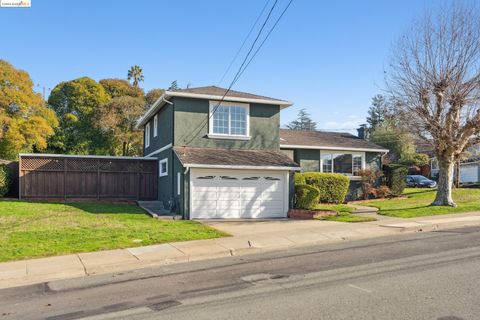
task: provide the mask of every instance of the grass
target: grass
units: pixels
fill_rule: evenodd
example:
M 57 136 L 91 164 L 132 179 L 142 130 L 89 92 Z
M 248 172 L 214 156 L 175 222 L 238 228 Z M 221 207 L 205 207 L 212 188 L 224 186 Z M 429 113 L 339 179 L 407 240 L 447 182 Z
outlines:
M 480 211 L 480 189 L 464 189 L 462 188 L 453 190 L 453 200 L 458 204 L 457 208 L 440 206 L 432 206 L 430 205 L 435 198 L 436 190 L 428 189 L 417 189 L 407 188 L 404 193 L 409 198 L 405 199 L 393 199 L 382 201 L 363 202 L 362 205 L 376 207 L 380 210 L 379 214 L 396 217 L 407 218 L 458 213 L 476 211 Z
M 121 204 L 89 203 L 45 203 L 18 201 L 0 201 L 0 262 L 29 258 L 84 252 L 131 247 L 178 241 L 215 238 L 227 235 L 223 232 L 194 221 L 157 220 L 147 216 L 143 210 L 135 205 Z
M 347 205 L 339 204 L 320 204 L 316 206 L 316 210 L 329 210 L 336 211 L 338 215 L 332 216 L 328 216 L 317 218 L 320 220 L 334 221 L 341 222 L 364 222 L 373 221 L 377 220 L 373 217 L 364 216 L 352 214 L 355 209 Z

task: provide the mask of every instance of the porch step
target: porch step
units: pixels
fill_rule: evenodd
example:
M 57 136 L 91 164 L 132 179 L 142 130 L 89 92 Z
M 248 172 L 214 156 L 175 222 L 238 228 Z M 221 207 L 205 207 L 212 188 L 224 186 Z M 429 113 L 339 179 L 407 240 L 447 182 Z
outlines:
M 170 212 L 170 210 L 165 209 L 164 205 L 162 201 L 137 201 L 137 204 L 146 211 L 147 211 L 148 214 L 154 218 L 161 219 L 166 219 L 181 220 L 183 216 L 179 216 L 174 213 Z

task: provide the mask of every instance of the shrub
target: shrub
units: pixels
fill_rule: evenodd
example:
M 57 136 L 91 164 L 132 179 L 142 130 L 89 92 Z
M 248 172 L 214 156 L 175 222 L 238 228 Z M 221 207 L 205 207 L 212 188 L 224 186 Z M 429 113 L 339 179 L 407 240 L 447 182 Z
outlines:
M 294 183 L 295 185 L 306 184 L 305 178 L 302 173 L 297 172 L 297 173 L 294 174 Z
M 389 187 L 384 185 L 381 186 L 375 189 L 376 194 L 377 198 L 385 198 L 391 194 L 391 191 Z
M 0 197 L 1 197 L 5 196 L 8 192 L 10 187 L 12 177 L 11 176 L 11 171 L 7 165 L 5 164 L 0 164 Z
M 319 198 L 320 192 L 316 187 L 310 185 L 304 184 L 299 184 L 295 186 L 296 200 L 296 207 L 302 209 L 313 210 L 319 202 Z
M 307 185 L 311 185 L 315 187 L 319 190 L 320 194 L 320 202 L 325 203 L 343 203 L 347 194 L 349 186 L 349 180 L 346 176 L 339 174 L 325 173 L 313 172 L 303 173 Z
M 359 170 L 358 173 L 361 179 L 362 196 L 365 200 L 369 198 L 369 196 L 377 197 L 377 194 L 375 186 L 378 185 L 378 180 L 383 176 L 383 172 L 376 170 L 378 171 L 367 169 L 363 170 Z
M 384 167 L 385 174 L 386 178 L 386 184 L 390 189 L 392 194 L 397 195 L 402 194 L 406 186 L 406 177 L 408 173 L 408 168 L 402 165 L 396 164 L 391 164 Z

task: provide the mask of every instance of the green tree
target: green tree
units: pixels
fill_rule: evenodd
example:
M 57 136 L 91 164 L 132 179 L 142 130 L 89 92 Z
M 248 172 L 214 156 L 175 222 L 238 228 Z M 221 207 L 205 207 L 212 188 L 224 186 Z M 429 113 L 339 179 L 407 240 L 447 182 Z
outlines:
M 123 96 L 129 96 L 137 98 L 143 98 L 144 94 L 143 90 L 141 88 L 134 86 L 127 81 L 122 79 L 104 79 L 99 81 L 99 82 L 110 96 L 112 98 Z
M 53 89 L 49 97 L 48 102 L 50 106 L 56 113 L 60 121 L 60 126 L 56 129 L 55 134 L 49 141 L 49 149 L 54 152 L 86 154 L 108 154 L 112 152 L 110 146 L 110 137 L 103 134 L 100 130 L 96 130 L 94 125 L 96 114 L 101 106 L 109 101 L 110 97 L 102 85 L 90 78 L 86 77 L 82 77 L 77 79 L 60 83 Z
M 386 120 L 391 118 L 389 110 L 389 103 L 387 99 L 384 95 L 378 94 L 372 98 L 372 103 L 368 111 L 367 122 L 371 129 L 375 129 L 376 126 L 382 124 Z
M 415 153 L 415 146 L 414 142 L 413 137 L 410 133 L 400 130 L 392 121 L 386 121 L 382 123 L 377 125 L 374 130 L 371 131 L 369 140 L 389 150 L 389 157 L 390 161 L 397 162 L 402 158 L 406 158 Z
M 144 99 L 127 96 L 113 98 L 113 99 L 99 108 L 96 121 L 97 127 L 105 134 L 112 137 L 112 147 L 116 155 L 131 156 L 138 156 L 142 154 L 142 139 L 143 135 L 141 130 L 136 130 L 135 126 L 138 119 L 144 112 Z
M 127 77 L 128 80 L 133 80 L 132 82 L 134 86 L 138 87 L 140 82 L 144 81 L 143 71 L 141 67 L 137 65 L 135 65 L 131 67 L 128 72 Z
M 178 84 L 177 80 L 173 80 L 175 81 L 172 81 L 170 87 L 169 86 L 168 90 L 177 90 L 181 88 L 178 85 Z
M 300 110 L 296 119 L 287 124 L 287 128 L 291 129 L 292 130 L 301 130 L 312 131 L 316 130 L 316 122 L 314 121 L 310 118 L 310 114 L 307 113 L 305 108 L 304 108 Z
M 148 91 L 146 95 L 145 94 L 146 108 L 147 108 L 154 104 L 158 99 L 159 98 L 163 95 L 164 91 L 163 89 L 153 89 L 149 91 Z
M 9 159 L 16 159 L 19 152 L 43 151 L 47 146 L 47 138 L 54 133 L 54 129 L 58 124 L 57 118 L 52 110 L 47 107 L 41 95 L 33 91 L 33 83 L 28 73 L 17 69 L 5 60 L 0 60 L 0 158 Z

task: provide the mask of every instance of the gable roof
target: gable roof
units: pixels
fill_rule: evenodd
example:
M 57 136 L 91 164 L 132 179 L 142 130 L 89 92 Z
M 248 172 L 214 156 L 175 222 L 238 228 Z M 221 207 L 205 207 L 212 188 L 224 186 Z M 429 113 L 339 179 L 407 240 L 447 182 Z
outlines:
M 297 164 L 286 155 L 280 151 L 266 150 L 221 149 L 215 148 L 180 147 L 174 147 L 173 149 L 183 166 L 188 167 L 201 167 L 214 168 L 218 167 L 225 168 L 230 168 L 246 167 L 251 168 L 279 170 L 299 170 L 299 165 Z
M 372 142 L 367 141 L 349 133 L 343 132 L 311 131 L 305 131 L 285 129 L 280 129 L 280 147 L 286 149 L 315 149 L 338 150 L 361 151 L 388 152 L 388 150 Z
M 157 100 L 137 122 L 137 127 L 144 125 L 160 108 L 167 103 L 169 103 L 168 99 L 172 97 L 180 97 L 210 100 L 221 100 L 233 102 L 252 103 L 279 105 L 281 109 L 291 106 L 291 102 L 287 101 L 264 96 L 239 91 L 231 90 L 227 91 L 227 89 L 214 86 L 203 86 L 205 87 L 200 87 L 184 89 L 168 90 Z

